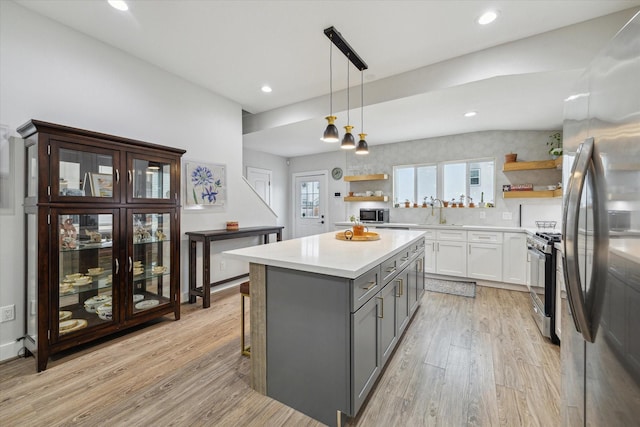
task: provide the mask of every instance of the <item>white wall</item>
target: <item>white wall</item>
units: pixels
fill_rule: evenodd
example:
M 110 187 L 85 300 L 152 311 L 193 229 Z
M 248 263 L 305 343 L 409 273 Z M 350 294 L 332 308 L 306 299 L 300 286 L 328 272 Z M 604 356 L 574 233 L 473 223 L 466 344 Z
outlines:
M 347 213 L 348 203 L 343 202 L 343 198 L 348 190 L 348 185 L 342 180 L 334 180 L 331 176 L 331 170 L 336 167 L 342 168 L 345 176 L 347 173 L 347 157 L 355 155 L 352 153 L 348 153 L 340 149 L 338 144 L 335 144 L 336 150 L 331 152 L 308 156 L 303 156 L 291 158 L 289 169 L 290 174 L 289 183 L 289 188 L 292 188 L 292 180 L 291 176 L 295 173 L 314 171 L 326 171 L 328 175 L 328 203 L 326 216 L 326 220 L 329 225 L 329 230 L 333 229 L 332 224 L 337 221 L 343 221 L 349 214 Z M 293 230 L 293 218 L 291 217 L 293 210 L 293 201 L 290 199 L 288 210 L 288 222 Z M 340 193 L 341 197 L 335 197 L 334 193 Z M 292 189 L 289 193 L 293 193 Z
M 271 207 L 277 216 L 277 225 L 285 226 L 283 233 L 283 239 L 287 239 L 291 236 L 289 227 L 287 221 L 289 214 L 290 193 L 289 188 L 289 182 L 290 178 L 289 171 L 288 159 L 283 157 L 253 150 L 247 149 L 243 149 L 243 173 L 246 178 L 247 174 L 247 167 L 266 169 L 272 171 L 271 194 Z
M 223 228 L 227 220 L 238 220 L 242 226 L 275 225 L 275 217 L 261 204 L 242 178 L 242 149 L 241 108 L 238 104 L 183 80 L 169 73 L 21 7 L 12 2 L 0 1 L 0 124 L 7 126 L 14 136 L 17 127 L 31 118 L 186 149 L 185 159 L 203 159 L 227 165 L 228 203 L 224 211 L 204 212 L 182 211 L 181 231 Z M 15 215 L 0 215 L 0 306 L 16 304 L 16 320 L 0 324 L 0 361 L 15 356 L 20 346 L 13 341 L 23 335 L 24 303 L 23 285 L 24 261 L 22 196 L 23 158 L 22 147 L 16 147 L 16 202 Z M 246 264 L 229 262 L 225 272 L 220 272 L 214 263 L 213 274 L 216 279 L 233 276 L 248 269 Z M 183 234 L 182 249 L 182 290 L 184 299 L 188 276 L 186 242 Z M 227 245 L 215 247 L 214 251 L 226 249 Z M 238 242 L 239 246 L 252 242 Z
M 331 194 L 335 191 L 341 191 L 343 195 L 348 191 L 363 192 L 367 190 L 382 190 L 391 197 L 389 203 L 375 202 L 348 202 L 331 197 L 331 223 L 338 221 L 348 221 L 349 215 L 358 213 L 361 207 L 371 207 L 390 208 L 390 221 L 402 223 L 437 223 L 438 215 L 430 216 L 431 209 L 416 209 L 394 208 L 392 199 L 393 183 L 393 165 L 400 165 L 432 163 L 456 160 L 466 160 L 478 158 L 494 158 L 496 170 L 496 188 L 495 209 L 445 209 L 445 216 L 448 223 L 479 225 L 519 226 L 520 222 L 520 210 L 522 210 L 522 227 L 535 227 L 535 220 L 556 220 L 560 226 L 561 208 L 561 199 L 502 199 L 502 185 L 512 183 L 557 184 L 561 178 L 561 172 L 550 170 L 546 171 L 502 172 L 505 154 L 513 152 L 518 154 L 518 160 L 548 160 L 546 140 L 553 131 L 487 131 L 445 136 L 390 144 L 370 146 L 370 155 L 364 156 L 341 152 L 338 148 L 335 152 L 291 158 L 291 172 L 301 172 L 309 170 L 330 169 L 335 166 L 342 166 L 346 174 L 371 173 L 387 173 L 390 178 L 386 181 L 379 181 L 347 183 L 330 180 Z M 503 219 L 503 213 L 511 213 L 511 219 Z M 485 214 L 485 218 L 480 218 L 481 211 Z

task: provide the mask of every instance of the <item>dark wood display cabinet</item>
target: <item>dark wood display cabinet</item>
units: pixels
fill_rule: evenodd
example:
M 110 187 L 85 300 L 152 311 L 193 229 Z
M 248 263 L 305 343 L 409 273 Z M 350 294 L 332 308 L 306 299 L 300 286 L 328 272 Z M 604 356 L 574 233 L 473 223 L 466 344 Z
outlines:
M 35 356 L 38 371 L 45 370 L 50 355 L 171 313 L 179 320 L 180 314 L 180 158 L 186 151 L 129 139 L 39 121 L 31 120 L 17 130 L 25 140 L 25 245 L 26 349 Z

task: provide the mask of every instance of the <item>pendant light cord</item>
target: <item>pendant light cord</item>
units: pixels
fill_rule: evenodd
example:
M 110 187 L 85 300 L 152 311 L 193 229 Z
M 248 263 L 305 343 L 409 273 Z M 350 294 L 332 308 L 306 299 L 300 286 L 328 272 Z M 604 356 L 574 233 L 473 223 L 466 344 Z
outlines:
M 361 70 L 361 133 L 364 133 L 363 113 L 363 109 L 364 105 L 363 100 L 363 70 Z
M 350 61 L 349 54 L 347 54 L 347 106 L 347 125 L 350 125 L 350 76 L 349 72 L 350 66 Z
M 333 116 L 332 107 L 332 92 L 333 94 L 332 85 L 332 54 L 333 42 L 332 38 L 333 36 L 331 34 L 330 39 L 330 116 Z

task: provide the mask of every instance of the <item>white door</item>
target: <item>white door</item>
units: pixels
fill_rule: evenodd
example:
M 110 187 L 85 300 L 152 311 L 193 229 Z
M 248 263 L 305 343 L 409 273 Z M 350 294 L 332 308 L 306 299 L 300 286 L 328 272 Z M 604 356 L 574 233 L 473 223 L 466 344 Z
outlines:
M 325 217 L 326 212 L 327 200 L 328 175 L 327 172 L 311 172 L 306 174 L 300 173 L 294 175 L 294 210 L 293 214 L 294 222 L 294 233 L 295 237 L 301 237 L 328 232 L 328 222 Z
M 261 169 L 252 167 L 247 167 L 247 179 L 250 184 L 264 201 L 267 205 L 271 206 L 271 186 L 272 170 Z

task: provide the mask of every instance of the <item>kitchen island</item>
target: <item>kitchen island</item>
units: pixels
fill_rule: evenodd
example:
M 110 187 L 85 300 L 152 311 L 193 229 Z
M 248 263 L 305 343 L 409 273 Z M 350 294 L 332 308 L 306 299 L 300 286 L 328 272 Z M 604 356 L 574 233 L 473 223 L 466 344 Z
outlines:
M 250 261 L 251 301 L 251 385 L 256 391 L 276 399 L 328 425 L 337 426 L 356 415 L 393 352 L 417 307 L 424 290 L 424 232 L 411 230 L 377 230 L 381 239 L 372 241 L 339 241 L 334 232 L 224 252 L 224 256 Z

